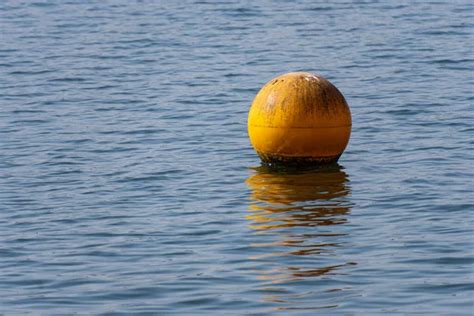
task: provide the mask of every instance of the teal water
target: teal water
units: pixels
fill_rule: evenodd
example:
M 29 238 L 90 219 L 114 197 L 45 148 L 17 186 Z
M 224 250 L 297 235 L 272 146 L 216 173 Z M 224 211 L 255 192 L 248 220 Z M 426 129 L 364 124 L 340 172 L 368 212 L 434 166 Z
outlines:
M 0 314 L 62 315 L 69 314 L 129 315 L 209 314 L 224 315 L 469 315 L 473 314 L 473 78 L 474 7 L 471 1 L 359 2 L 267 1 L 67 1 L 2 1 L 0 11 Z M 245 122 L 251 101 L 262 85 L 279 74 L 302 70 L 324 75 L 342 91 L 351 107 L 353 122 L 351 141 L 337 166 L 309 171 L 275 171 L 262 166 L 248 141 Z

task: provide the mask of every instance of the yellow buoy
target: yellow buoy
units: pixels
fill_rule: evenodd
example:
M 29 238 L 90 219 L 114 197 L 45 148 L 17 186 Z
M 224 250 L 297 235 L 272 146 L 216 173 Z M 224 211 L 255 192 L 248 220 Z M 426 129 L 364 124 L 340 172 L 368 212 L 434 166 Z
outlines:
M 352 123 L 350 109 L 340 91 L 332 84 L 321 76 L 317 76 L 306 72 L 294 72 L 279 76 L 266 84 L 257 94 L 250 108 L 248 119 L 248 131 L 251 143 L 263 162 L 274 164 L 309 164 L 314 165 L 332 163 L 337 161 L 347 145 L 350 137 Z

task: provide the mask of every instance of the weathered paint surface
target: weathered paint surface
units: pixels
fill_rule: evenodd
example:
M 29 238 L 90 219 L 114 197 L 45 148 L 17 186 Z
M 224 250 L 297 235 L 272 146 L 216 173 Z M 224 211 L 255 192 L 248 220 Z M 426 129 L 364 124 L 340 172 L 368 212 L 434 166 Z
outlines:
M 338 89 L 327 80 L 322 77 L 305 72 L 294 72 L 277 77 L 266 84 L 259 92 L 255 98 L 249 111 L 248 124 L 249 137 L 253 146 L 263 161 L 270 163 L 296 164 L 301 163 L 322 164 L 335 162 L 347 146 L 350 136 L 352 123 L 350 110 L 343 96 Z

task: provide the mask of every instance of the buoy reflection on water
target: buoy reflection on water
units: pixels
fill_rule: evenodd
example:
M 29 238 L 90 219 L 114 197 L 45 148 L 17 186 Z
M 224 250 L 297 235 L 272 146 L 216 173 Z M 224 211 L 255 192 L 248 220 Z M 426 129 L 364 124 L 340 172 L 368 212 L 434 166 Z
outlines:
M 344 267 L 356 264 L 338 251 L 347 245 L 349 238 L 343 225 L 350 221 L 351 204 L 348 197 L 351 193 L 349 176 L 338 164 L 314 170 L 277 170 L 264 166 L 256 167 L 246 181 L 251 191 L 247 219 L 249 220 L 251 229 L 260 235 L 262 242 L 253 244 L 256 253 L 249 258 L 260 262 L 259 267 L 266 267 L 256 272 L 259 279 L 265 282 L 265 286 L 273 286 L 277 284 L 284 286 L 289 283 L 310 281 L 314 282 L 315 278 L 341 273 Z M 344 288 L 336 283 L 332 284 L 326 280 L 320 290 L 327 291 L 340 291 Z M 292 300 L 285 294 L 265 296 L 264 300 L 277 301 Z

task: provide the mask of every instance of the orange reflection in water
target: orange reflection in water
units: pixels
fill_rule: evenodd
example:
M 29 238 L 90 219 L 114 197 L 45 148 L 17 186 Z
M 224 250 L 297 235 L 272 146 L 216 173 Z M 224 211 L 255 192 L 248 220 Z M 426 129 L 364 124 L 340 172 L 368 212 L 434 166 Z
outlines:
M 276 283 L 299 280 L 331 274 L 345 266 L 355 264 L 347 261 L 342 257 L 338 256 L 337 251 L 347 239 L 347 233 L 343 228 L 343 224 L 347 222 L 351 206 L 349 199 L 350 192 L 349 177 L 342 167 L 338 165 L 319 169 L 302 171 L 288 170 L 275 170 L 265 166 L 253 168 L 254 172 L 246 181 L 251 190 L 249 213 L 246 217 L 251 222 L 250 227 L 262 236 L 262 243 L 256 243 L 252 245 L 257 252 L 249 259 L 265 261 L 264 270 L 259 271 L 259 279 Z M 331 291 L 339 290 L 331 287 Z

